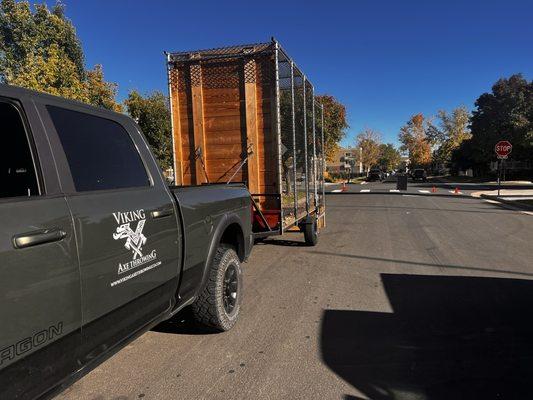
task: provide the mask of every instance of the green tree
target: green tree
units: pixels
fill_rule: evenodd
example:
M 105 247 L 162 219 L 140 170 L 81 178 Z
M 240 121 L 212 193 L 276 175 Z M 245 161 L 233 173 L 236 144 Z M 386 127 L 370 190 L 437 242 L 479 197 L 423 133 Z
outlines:
M 164 170 L 172 167 L 172 149 L 171 118 L 168 98 L 160 92 L 156 91 L 144 97 L 136 91 L 131 91 L 125 102 L 127 112 L 137 121 L 148 141 L 162 169 Z
M 379 158 L 378 162 L 382 169 L 386 171 L 390 171 L 397 168 L 401 161 L 401 155 L 398 149 L 395 148 L 393 144 L 389 143 L 385 144 L 381 144 L 379 147 Z
M 399 140 L 402 145 L 400 149 L 408 152 L 411 167 L 427 166 L 431 161 L 431 137 L 427 135 L 432 126 L 429 120 L 425 118 L 422 114 L 417 114 L 412 116 L 406 124 L 400 129 Z
M 94 70 L 86 72 L 82 47 L 72 23 L 65 17 L 64 6 L 59 1 L 50 11 L 45 4 L 36 4 L 33 11 L 28 1 L 0 0 L 0 82 L 20 86 L 97 105 L 114 110 L 120 110 L 120 106 L 115 102 L 116 85 L 104 81 L 101 66 L 96 66 Z
M 316 99 L 324 108 L 324 142 L 326 158 L 331 161 L 334 157 L 336 149 L 338 149 L 340 141 L 346 136 L 347 130 L 349 127 L 347 120 L 347 114 L 346 107 L 334 97 L 330 95 L 317 95 Z M 320 114 L 317 109 L 316 117 L 318 121 L 319 132 L 321 127 Z
M 485 169 L 489 161 L 495 158 L 494 151 L 494 145 L 500 140 L 509 140 L 513 145 L 512 158 L 517 159 L 532 159 L 533 149 L 533 81 L 528 81 L 520 74 L 515 74 L 508 78 L 499 80 L 493 85 L 491 93 L 484 93 L 475 102 L 476 109 L 472 112 L 471 124 L 472 142 L 470 147 L 473 152 L 471 156 L 480 169 Z
M 459 148 L 462 142 L 471 138 L 472 136 L 469 129 L 470 115 L 466 107 L 462 106 L 455 109 L 450 114 L 443 110 L 439 110 L 438 115 L 440 122 L 440 128 L 431 127 L 427 137 L 433 138 L 433 141 L 437 146 L 433 153 L 433 160 L 436 162 L 447 164 L 451 161 L 453 151 Z
M 366 128 L 356 136 L 356 148 L 361 149 L 361 162 L 366 170 L 369 170 L 372 166 L 377 165 L 380 157 L 380 145 L 381 137 L 380 133 L 370 128 Z

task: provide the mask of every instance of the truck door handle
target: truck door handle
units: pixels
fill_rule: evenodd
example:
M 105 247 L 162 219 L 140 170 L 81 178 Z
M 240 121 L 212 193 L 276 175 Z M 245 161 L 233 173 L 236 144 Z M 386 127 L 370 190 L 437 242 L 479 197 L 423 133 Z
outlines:
M 151 215 L 153 219 L 161 218 L 165 217 L 170 216 L 173 214 L 173 209 L 171 208 L 167 208 L 169 209 L 163 209 L 155 210 L 151 212 Z
M 15 248 L 19 249 L 37 245 L 47 243 L 63 240 L 67 236 L 66 232 L 59 228 L 56 227 L 54 228 L 37 230 L 16 235 L 13 238 L 13 244 Z

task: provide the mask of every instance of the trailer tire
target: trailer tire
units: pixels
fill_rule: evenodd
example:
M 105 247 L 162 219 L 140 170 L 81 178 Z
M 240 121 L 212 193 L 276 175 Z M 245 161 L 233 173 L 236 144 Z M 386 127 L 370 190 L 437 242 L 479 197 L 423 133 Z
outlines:
M 242 271 L 239 259 L 234 249 L 225 245 L 220 245 L 217 250 L 214 258 L 209 268 L 207 281 L 205 286 L 192 306 L 193 315 L 195 320 L 205 326 L 215 331 L 221 332 L 230 330 L 235 324 L 239 315 L 242 298 Z
M 304 231 L 304 237 L 306 245 L 311 246 L 315 246 L 318 242 L 318 227 L 317 218 L 313 217 L 312 216 L 311 220 L 305 223 L 303 231 Z

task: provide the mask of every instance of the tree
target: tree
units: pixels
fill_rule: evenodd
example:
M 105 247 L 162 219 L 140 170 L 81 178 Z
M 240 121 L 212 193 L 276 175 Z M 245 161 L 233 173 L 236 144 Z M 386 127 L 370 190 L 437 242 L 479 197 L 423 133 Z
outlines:
M 333 160 L 335 153 L 339 146 L 339 142 L 345 137 L 348 128 L 346 107 L 334 97 L 330 95 L 317 95 L 316 99 L 324 108 L 324 142 L 326 158 L 331 161 Z M 319 127 L 318 132 L 320 132 L 321 124 L 319 110 L 316 110 L 317 126 Z
M 426 166 L 431 162 L 431 146 L 430 139 L 427 134 L 430 129 L 431 125 L 430 121 L 421 114 L 417 114 L 412 116 L 408 122 L 400 129 L 399 140 L 402 144 L 401 149 L 403 151 L 408 151 L 410 163 L 411 167 Z
M 471 138 L 471 134 L 469 129 L 470 115 L 465 106 L 454 109 L 450 115 L 445 110 L 439 110 L 438 115 L 440 122 L 440 129 L 431 127 L 427 137 L 433 137 L 433 143 L 437 143 L 437 147 L 433 153 L 433 160 L 436 162 L 447 164 L 451 161 L 453 151 L 459 148 L 462 142 Z
M 395 148 L 393 144 L 387 143 L 389 144 L 381 144 L 379 147 L 379 158 L 378 162 L 382 169 L 382 170 L 389 171 L 393 170 L 397 168 L 401 161 L 401 155 L 399 151 Z
M 356 136 L 356 147 L 361 149 L 361 162 L 366 170 L 369 170 L 370 168 L 378 163 L 380 156 L 380 145 L 381 137 L 380 133 L 370 128 L 366 128 Z
M 93 71 L 85 72 L 83 51 L 74 27 L 64 14 L 64 6 L 59 1 L 50 11 L 45 4 L 35 5 L 33 12 L 28 1 L 0 0 L 0 82 L 24 87 L 68 98 L 86 102 L 114 110 L 121 109 L 114 99 L 116 92 L 116 85 L 104 82 L 102 67 L 97 65 Z
M 484 93 L 475 102 L 476 109 L 472 112 L 471 125 L 472 140 L 471 147 L 473 152 L 472 157 L 477 164 L 486 168 L 490 160 L 494 159 L 494 145 L 500 140 L 509 140 L 513 145 L 513 151 L 512 155 L 514 159 L 532 159 L 533 149 L 533 81 L 528 81 L 520 74 L 516 74 L 506 79 L 500 79 L 493 85 L 491 93 Z
M 172 149 L 171 116 L 168 98 L 163 93 L 156 91 L 144 97 L 136 91 L 131 91 L 125 103 L 128 113 L 137 121 L 148 141 L 162 169 L 164 170 L 172 167 Z
M 86 91 L 89 103 L 118 112 L 122 112 L 122 107 L 115 99 L 117 91 L 117 84 L 104 81 L 103 67 L 100 65 L 96 65 L 93 70 L 87 71 Z

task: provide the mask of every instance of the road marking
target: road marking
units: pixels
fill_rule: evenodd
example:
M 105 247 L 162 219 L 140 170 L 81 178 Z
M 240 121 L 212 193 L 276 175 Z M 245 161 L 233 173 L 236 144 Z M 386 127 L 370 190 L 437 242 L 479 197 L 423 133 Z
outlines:
M 400 190 L 396 189 L 390 189 L 389 192 L 400 192 Z
M 484 201 L 492 204 L 500 204 L 499 202 L 494 200 L 488 199 L 484 199 Z
M 367 183 L 366 181 L 362 181 L 361 184 L 362 185 L 368 184 Z
M 331 191 L 333 192 L 331 193 L 335 193 L 342 192 L 342 189 L 336 189 Z
M 457 192 L 456 192 L 453 190 L 449 190 L 449 193 L 456 194 L 463 194 L 461 191 Z
M 523 214 L 533 216 L 533 212 L 527 211 L 522 211 Z
M 430 191 L 428 190 L 418 190 L 418 192 L 423 193 L 430 193 Z
M 364 189 L 359 191 L 362 193 L 367 193 L 371 191 L 368 189 Z

